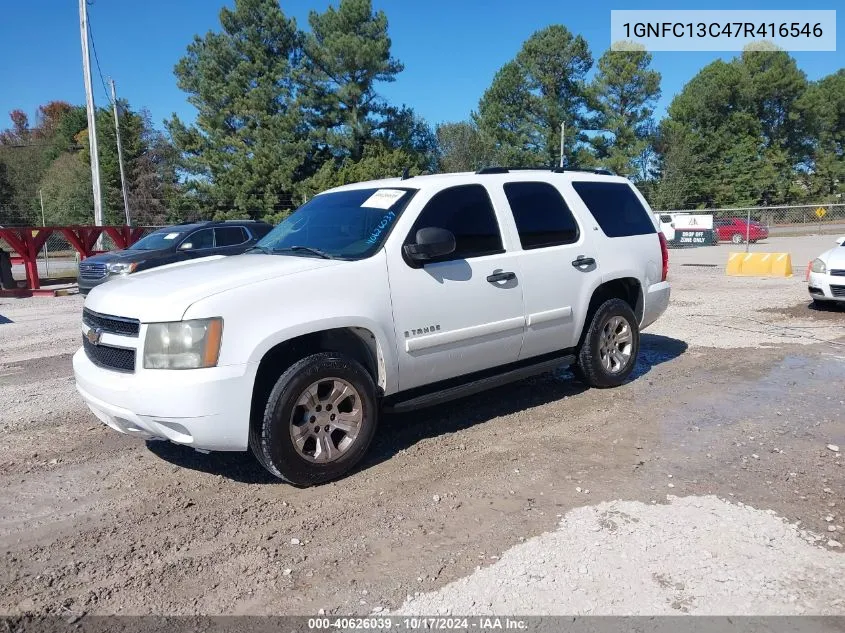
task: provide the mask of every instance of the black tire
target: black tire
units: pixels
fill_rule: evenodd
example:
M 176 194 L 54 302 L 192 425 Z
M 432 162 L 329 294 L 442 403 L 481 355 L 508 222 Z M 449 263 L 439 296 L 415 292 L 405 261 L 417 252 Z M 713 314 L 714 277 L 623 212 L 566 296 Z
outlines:
M 378 405 L 375 386 L 372 377 L 359 363 L 339 353 L 319 353 L 307 357 L 295 363 L 280 376 L 270 394 L 261 421 L 252 425 L 250 433 L 250 448 L 260 463 L 273 475 L 293 485 L 304 487 L 327 482 L 348 473 L 364 456 L 374 436 L 378 421 Z M 362 411 L 362 418 L 358 433 L 353 442 L 335 460 L 323 463 L 311 461 L 302 456 L 297 449 L 291 436 L 291 421 L 298 399 L 313 383 L 334 378 L 348 383 L 357 391 Z
M 612 298 L 601 304 L 595 312 L 582 339 L 577 356 L 577 364 L 573 369 L 576 376 L 590 387 L 601 388 L 616 387 L 624 383 L 635 367 L 640 345 L 640 334 L 637 320 L 629 304 L 619 298 Z M 626 320 L 631 332 L 630 355 L 626 363 L 617 371 L 608 371 L 602 361 L 600 351 L 603 329 L 615 317 L 620 317 Z

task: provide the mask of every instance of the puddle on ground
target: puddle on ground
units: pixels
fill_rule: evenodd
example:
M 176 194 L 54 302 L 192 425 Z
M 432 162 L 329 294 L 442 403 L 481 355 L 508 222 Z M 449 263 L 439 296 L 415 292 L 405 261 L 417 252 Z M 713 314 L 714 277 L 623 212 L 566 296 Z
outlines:
M 696 443 L 690 436 L 689 430 L 709 430 L 720 426 L 727 427 L 746 422 L 760 423 L 769 421 L 772 428 L 786 425 L 808 429 L 823 421 L 845 421 L 845 393 L 842 388 L 845 383 L 845 355 L 829 354 L 811 357 L 799 355 L 787 356 L 760 379 L 738 380 L 720 388 L 704 389 L 700 392 L 678 391 L 678 407 L 660 420 L 661 434 L 664 440 Z M 845 423 L 839 428 L 839 437 L 832 438 L 836 443 L 845 444 Z M 699 380 L 702 387 L 712 383 L 705 375 Z

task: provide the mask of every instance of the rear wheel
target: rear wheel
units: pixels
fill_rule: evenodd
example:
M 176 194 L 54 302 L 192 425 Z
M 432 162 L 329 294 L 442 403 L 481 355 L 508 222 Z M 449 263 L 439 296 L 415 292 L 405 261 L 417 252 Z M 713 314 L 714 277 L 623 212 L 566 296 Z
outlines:
M 739 233 L 734 233 L 731 238 L 732 243 L 737 244 L 742 244 L 744 241 L 743 236 Z
M 624 383 L 634 369 L 639 349 L 640 335 L 636 318 L 629 304 L 617 297 L 606 301 L 596 310 L 578 351 L 576 373 L 588 386 L 600 388 L 616 387 Z
M 378 415 L 374 383 L 369 373 L 356 361 L 337 353 L 321 353 L 307 357 L 291 366 L 277 381 L 268 399 L 262 420 L 251 430 L 250 443 L 252 451 L 265 468 L 277 477 L 298 486 L 316 485 L 337 478 L 351 470 L 364 455 L 375 433 Z

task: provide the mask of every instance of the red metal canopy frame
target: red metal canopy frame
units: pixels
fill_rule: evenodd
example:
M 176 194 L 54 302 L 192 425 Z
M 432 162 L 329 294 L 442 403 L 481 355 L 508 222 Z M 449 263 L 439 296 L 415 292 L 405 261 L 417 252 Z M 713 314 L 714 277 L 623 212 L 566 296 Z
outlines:
M 37 262 L 38 255 L 49 237 L 55 233 L 60 233 L 77 252 L 82 260 L 101 252 L 93 249 L 98 239 L 104 233 L 110 237 L 119 249 L 124 249 L 138 241 L 143 235 L 144 227 L 116 226 L 107 226 L 103 227 L 74 225 L 70 226 L 28 227 L 0 228 L 0 239 L 4 240 L 17 254 L 16 262 L 22 263 L 25 267 L 28 290 L 40 290 L 40 283 Z

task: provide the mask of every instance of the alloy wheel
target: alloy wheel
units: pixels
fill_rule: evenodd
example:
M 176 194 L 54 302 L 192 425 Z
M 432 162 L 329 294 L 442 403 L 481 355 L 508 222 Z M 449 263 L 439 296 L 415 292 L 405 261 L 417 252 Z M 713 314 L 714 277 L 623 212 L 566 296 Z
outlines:
M 301 393 L 291 414 L 290 427 L 291 438 L 299 455 L 309 461 L 319 463 L 328 463 L 340 458 L 355 442 L 363 421 L 362 401 L 359 393 L 350 383 L 339 378 L 326 378 L 313 383 Z

